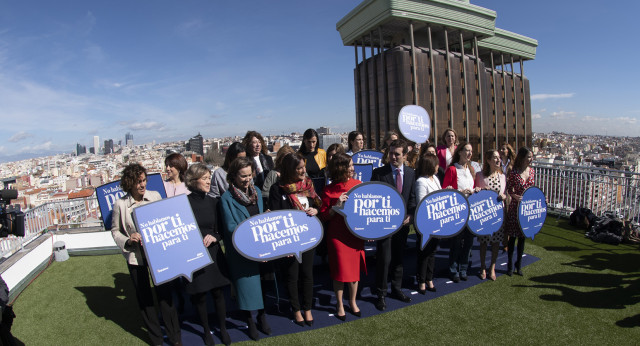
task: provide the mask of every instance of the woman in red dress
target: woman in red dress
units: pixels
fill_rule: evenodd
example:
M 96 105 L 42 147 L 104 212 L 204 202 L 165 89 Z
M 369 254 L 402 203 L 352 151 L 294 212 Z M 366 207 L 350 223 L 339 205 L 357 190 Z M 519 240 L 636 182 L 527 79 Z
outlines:
M 507 275 L 511 276 L 513 273 L 513 263 L 512 259 L 516 238 L 518 239 L 517 259 L 515 264 L 516 274 L 523 276 L 521 268 L 521 259 L 524 251 L 525 241 L 525 237 L 520 227 L 518 220 L 518 205 L 522 198 L 524 191 L 535 183 L 534 171 L 530 166 L 533 158 L 533 154 L 530 149 L 523 147 L 518 151 L 513 168 L 509 173 L 507 177 L 506 189 L 507 194 L 512 198 L 508 209 L 504 227 L 505 235 L 509 237 L 508 254 L 508 268 Z
M 335 316 L 343 322 L 346 318 L 343 302 L 344 282 L 349 286 L 349 302 L 351 313 L 359 317 L 361 312 L 356 303 L 356 295 L 361 269 L 366 269 L 364 250 L 364 241 L 354 236 L 347 228 L 344 218 L 332 209 L 333 205 L 342 206 L 347 199 L 346 192 L 361 182 L 352 178 L 354 173 L 353 163 L 350 156 L 339 152 L 333 156 L 328 166 L 333 182 L 324 189 L 320 214 L 321 219 L 329 223 L 326 231 L 330 269 L 335 294 L 337 299 Z

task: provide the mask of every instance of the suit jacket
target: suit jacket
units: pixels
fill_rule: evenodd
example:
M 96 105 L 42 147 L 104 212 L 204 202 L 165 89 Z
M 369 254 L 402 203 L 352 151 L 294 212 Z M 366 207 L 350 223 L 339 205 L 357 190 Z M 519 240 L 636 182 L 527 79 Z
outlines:
M 138 232 L 135 226 L 132 215 L 133 209 L 138 206 L 162 199 L 159 193 L 155 191 L 146 190 L 142 200 L 137 206 L 131 194 L 127 194 L 116 201 L 113 209 L 112 218 L 112 225 L 111 232 L 115 242 L 122 252 L 128 263 L 132 265 L 142 265 L 144 257 L 141 246 L 135 244 L 127 245 L 127 241 L 131 234 Z
M 403 170 L 404 171 L 403 178 L 403 189 L 401 194 L 406 204 L 407 214 L 412 216 L 416 208 L 415 187 L 416 176 L 414 170 L 406 165 L 404 165 Z M 373 170 L 371 181 L 378 181 L 387 183 L 393 186 L 397 186 L 393 175 L 393 171 L 390 164 L 387 164 Z

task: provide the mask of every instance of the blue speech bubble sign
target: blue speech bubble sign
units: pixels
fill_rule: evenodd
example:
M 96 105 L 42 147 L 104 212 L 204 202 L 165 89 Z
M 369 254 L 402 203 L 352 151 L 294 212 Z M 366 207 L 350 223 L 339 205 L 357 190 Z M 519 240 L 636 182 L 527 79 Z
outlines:
M 110 230 L 112 225 L 112 209 L 115 201 L 125 195 L 125 194 L 120 185 L 120 180 L 112 182 L 100 186 L 96 188 L 96 196 L 101 213 L 103 224 L 106 230 Z M 160 174 L 147 174 L 147 189 L 151 191 L 157 191 L 163 199 L 167 197 L 162 178 Z
M 521 229 L 525 237 L 529 237 L 533 240 L 535 235 L 540 231 L 545 221 L 547 213 L 547 205 L 545 195 L 539 188 L 532 186 L 527 189 L 523 194 L 522 199 L 518 205 L 518 218 Z
M 347 192 L 348 198 L 341 208 L 334 206 L 334 210 L 345 217 L 345 221 L 348 228 L 356 237 L 366 240 L 375 240 L 385 238 L 392 235 L 400 229 L 405 218 L 406 210 L 405 203 L 401 195 L 397 192 L 396 188 L 386 183 L 380 182 L 368 182 L 357 185 Z
M 317 217 L 308 215 L 303 211 L 290 209 L 274 211 L 256 215 L 242 222 L 234 231 L 232 239 L 233 245 L 240 254 L 248 259 L 256 261 L 266 261 L 288 256 L 294 255 L 298 262 L 302 262 L 302 253 L 316 247 L 321 241 L 323 237 L 323 226 Z
M 457 190 L 453 189 L 443 189 L 431 193 L 423 198 L 416 209 L 414 221 L 417 230 L 422 236 L 421 249 L 425 247 L 431 237 L 442 238 L 446 238 L 455 236 L 463 230 L 467 222 L 469 215 L 469 205 L 467 200 L 463 194 Z
M 398 124 L 400 132 L 408 139 L 418 143 L 424 143 L 429 139 L 431 127 L 431 122 L 430 117 L 426 110 L 423 107 L 415 105 L 407 105 L 400 110 L 398 118 Z
M 192 211 L 190 204 L 186 195 L 180 195 L 147 204 L 134 209 L 133 214 L 136 227 L 142 237 L 144 250 L 152 275 L 154 283 L 158 285 L 171 280 L 179 276 L 183 276 L 191 281 L 194 272 L 213 262 L 206 248 L 203 243 L 203 239 Z
M 354 176 L 353 178 L 362 182 L 368 182 L 370 181 L 372 176 L 373 168 L 372 164 L 354 164 Z
M 359 164 L 371 164 L 374 169 L 380 167 L 384 165 L 382 161 L 384 155 L 382 152 L 374 150 L 362 150 L 352 155 L 352 160 L 354 165 Z
M 467 198 L 469 206 L 470 215 L 467 224 L 472 233 L 479 236 L 492 235 L 500 229 L 504 221 L 504 206 L 503 202 L 498 200 L 499 193 L 491 190 L 482 190 L 473 194 Z

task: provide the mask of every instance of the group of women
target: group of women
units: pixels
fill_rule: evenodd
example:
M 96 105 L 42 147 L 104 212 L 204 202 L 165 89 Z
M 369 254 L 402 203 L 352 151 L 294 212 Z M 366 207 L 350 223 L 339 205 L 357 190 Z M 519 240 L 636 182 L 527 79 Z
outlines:
M 312 312 L 315 248 L 304 252 L 301 264 L 292 256 L 268 262 L 258 262 L 247 259 L 238 253 L 232 244 L 232 237 L 236 227 L 246 219 L 269 210 L 296 209 L 320 218 L 324 223 L 327 256 L 336 300 L 335 317 L 345 321 L 347 311 L 355 316 L 362 316 L 356 298 L 361 272 L 366 272 L 364 241 L 348 231 L 343 217 L 334 211 L 333 206 L 341 206 L 349 198 L 345 193 L 361 182 L 354 178 L 354 167 L 350 156 L 364 149 L 364 136 L 355 130 L 348 135 L 348 152 L 338 143 L 325 150 L 318 148 L 318 134 L 312 128 L 304 132 L 301 148 L 297 151 L 286 145 L 279 149 L 275 161 L 268 154 L 263 137 L 257 131 L 248 131 L 242 142 L 231 143 L 221 167 L 211 173 L 205 165 L 200 163 L 187 167 L 187 161 L 179 154 L 169 155 L 165 161 L 167 176 L 165 187 L 168 196 L 187 194 L 205 246 L 214 260 L 212 264 L 195 272 L 192 281 L 184 285 L 203 327 L 203 339 L 208 346 L 214 344 L 207 311 L 206 297 L 209 292 L 215 304 L 221 340 L 225 345 L 231 342 L 226 326 L 225 286 L 232 285 L 237 307 L 243 311 L 249 337 L 258 341 L 260 333 L 271 334 L 264 307 L 264 294 L 277 273 L 282 274 L 290 302 L 292 322 L 300 326 L 313 325 L 314 320 Z M 513 273 L 512 257 L 516 239 L 518 239 L 518 255 L 515 264 L 516 273 L 522 275 L 521 259 L 524 248 L 524 237 L 517 223 L 517 205 L 525 189 L 534 184 L 534 174 L 530 167 L 532 152 L 522 147 L 516 157 L 507 143 L 500 152 L 492 150 L 486 151 L 483 169 L 476 173 L 471 165 L 472 145 L 459 142 L 455 130 L 447 129 L 442 136 L 443 146 L 436 147 L 427 143 L 414 150 L 417 158 L 413 164 L 417 170 L 416 197 L 420 200 L 429 193 L 443 188 L 454 188 L 467 195 L 484 188 L 496 191 L 502 200 L 510 201 L 503 232 L 481 238 L 481 279 L 487 278 L 485 263 L 487 244 L 491 244 L 492 254 L 488 277 L 496 280 L 495 263 L 500 243 L 507 242 L 509 254 L 508 275 Z M 162 344 L 162 333 L 153 301 L 146 260 L 142 248 L 142 240 L 134 225 L 131 214 L 135 207 L 161 199 L 158 193 L 146 190 L 146 170 L 138 164 L 131 164 L 123 170 L 121 184 L 126 195 L 116 202 L 113 213 L 112 234 L 126 259 L 145 326 L 153 343 Z M 176 284 L 167 283 L 154 287 L 170 343 L 180 344 L 179 318 L 171 296 Z M 466 230 L 451 241 L 449 261 L 453 281 L 467 280 L 468 261 L 473 237 L 470 231 Z M 431 237 L 425 248 L 418 250 L 417 277 L 419 294 L 436 290 L 433 281 L 435 254 L 439 240 Z M 348 309 L 344 304 L 344 286 L 348 287 Z M 327 186 L 314 186 L 314 181 L 331 181 Z M 399 137 L 396 132 L 387 136 L 390 141 Z M 254 321 L 253 311 L 258 311 Z

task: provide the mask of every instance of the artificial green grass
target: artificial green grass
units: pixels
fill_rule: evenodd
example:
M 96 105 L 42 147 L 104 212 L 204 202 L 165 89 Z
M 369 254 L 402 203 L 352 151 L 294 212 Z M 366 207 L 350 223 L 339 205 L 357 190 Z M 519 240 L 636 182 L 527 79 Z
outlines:
M 330 345 L 391 344 L 557 344 L 637 344 L 640 339 L 640 295 L 640 253 L 637 246 L 599 244 L 585 238 L 582 231 L 575 230 L 564 221 L 550 217 L 535 241 L 527 240 L 526 252 L 542 259 L 524 268 L 525 276 L 500 276 L 496 282 L 487 281 L 474 287 L 402 309 L 326 328 L 312 329 L 306 332 L 262 339 L 260 343 L 269 345 L 296 344 Z M 147 334 L 140 328 L 139 313 L 133 300 L 127 270 L 122 256 L 72 257 L 68 262 L 54 263 L 15 302 L 16 317 L 13 333 L 27 345 L 48 345 L 61 342 L 80 345 L 97 344 L 143 344 Z

